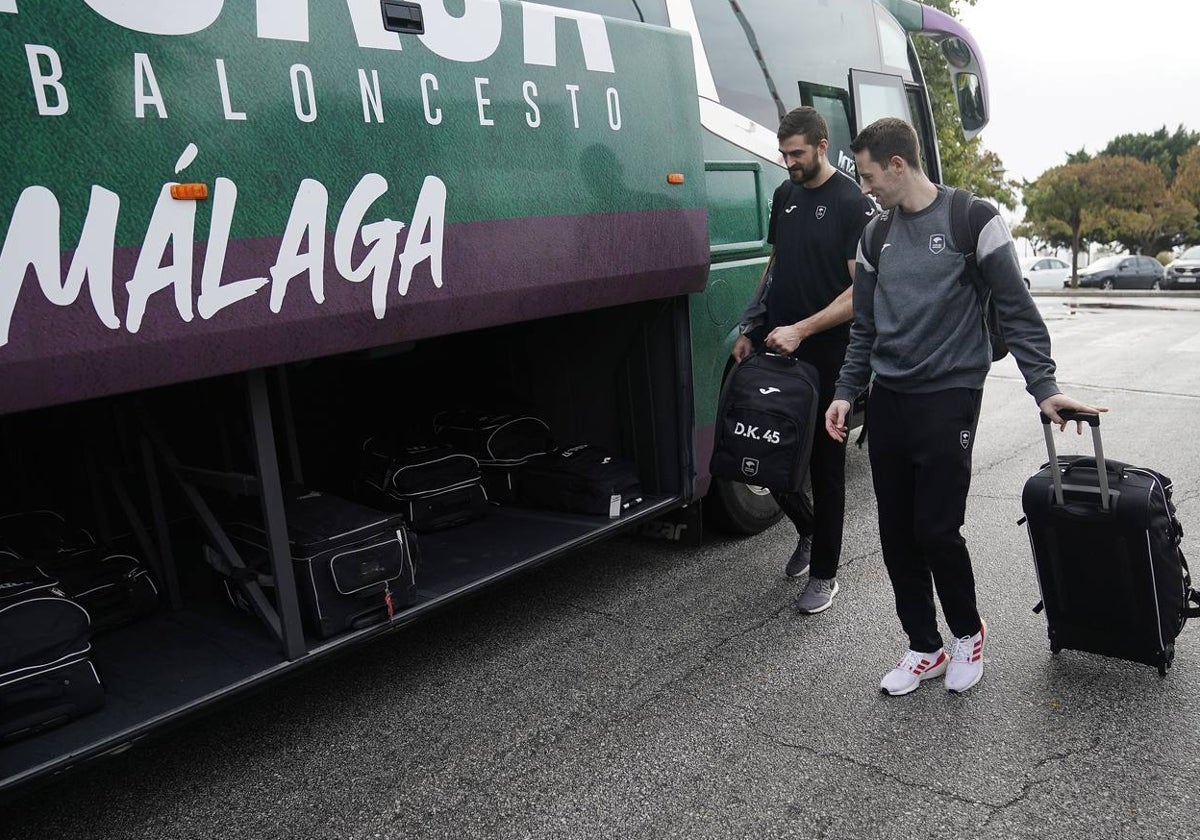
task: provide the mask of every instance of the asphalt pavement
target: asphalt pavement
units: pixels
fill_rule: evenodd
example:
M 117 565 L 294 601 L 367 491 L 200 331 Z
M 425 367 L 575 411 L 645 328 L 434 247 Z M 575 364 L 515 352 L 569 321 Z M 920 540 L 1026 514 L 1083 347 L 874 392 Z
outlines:
M 801 584 L 781 574 L 795 540 L 786 523 L 749 539 L 710 536 L 698 549 L 628 537 L 586 550 L 394 636 L 265 690 L 149 743 L 28 792 L 0 812 L 0 836 L 11 838 L 623 838 L 980 838 L 1183 838 L 1200 836 L 1200 620 L 1183 630 L 1174 667 L 1164 680 L 1150 667 L 1048 649 L 1026 534 L 1017 524 L 1023 480 L 1045 460 L 1040 424 L 1013 361 L 997 363 L 986 388 L 965 532 L 973 553 L 980 604 L 990 629 L 984 680 L 967 694 L 951 697 L 937 681 L 902 699 L 880 696 L 877 681 L 905 648 L 880 555 L 866 452 L 851 448 L 842 589 L 831 611 L 802 617 L 792 607 Z M 1174 478 L 1186 553 L 1200 558 L 1200 310 L 1072 306 L 1069 299 L 1038 296 L 1052 333 L 1064 391 L 1112 410 L 1102 423 L 1108 457 L 1157 468 Z M 1060 452 L 1085 452 L 1090 438 L 1059 434 Z

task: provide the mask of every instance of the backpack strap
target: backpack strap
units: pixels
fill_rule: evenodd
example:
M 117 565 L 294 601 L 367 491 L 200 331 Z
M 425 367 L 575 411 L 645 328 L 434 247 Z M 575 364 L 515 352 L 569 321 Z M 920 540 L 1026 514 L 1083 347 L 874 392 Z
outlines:
M 893 219 L 894 209 L 886 209 L 869 225 L 870 233 L 866 243 L 867 247 L 866 254 L 874 270 L 878 275 L 879 262 L 883 247 L 886 241 Z
M 968 191 L 960 188 L 956 188 L 952 190 L 950 211 L 952 234 L 956 248 L 964 255 L 968 276 L 975 287 L 982 307 L 986 303 L 987 291 L 984 280 L 978 266 L 976 255 L 979 231 L 974 229 L 971 222 L 970 212 L 975 196 Z

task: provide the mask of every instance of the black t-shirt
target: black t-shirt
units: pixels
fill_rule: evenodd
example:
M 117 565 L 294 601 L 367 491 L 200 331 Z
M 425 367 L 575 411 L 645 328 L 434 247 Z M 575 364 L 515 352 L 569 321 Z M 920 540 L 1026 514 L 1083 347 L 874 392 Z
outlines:
M 772 284 L 767 297 L 767 328 L 795 323 L 824 309 L 853 283 L 846 263 L 855 259 L 861 231 L 876 212 L 873 203 L 862 194 L 857 183 L 842 172 L 836 171 L 821 187 L 809 188 L 786 180 L 774 192 L 767 241 L 776 248 Z M 808 338 L 803 344 L 840 342 L 844 346 L 850 337 L 848 322 Z

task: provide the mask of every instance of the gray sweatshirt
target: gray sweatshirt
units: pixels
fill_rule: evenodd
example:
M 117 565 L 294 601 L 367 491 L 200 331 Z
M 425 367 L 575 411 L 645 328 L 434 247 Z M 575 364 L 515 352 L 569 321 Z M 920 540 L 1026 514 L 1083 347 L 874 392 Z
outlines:
M 990 368 L 991 353 L 978 296 L 966 272 L 964 256 L 953 241 L 950 214 L 950 190 L 940 185 L 935 202 L 915 215 L 897 209 L 876 267 L 870 263 L 865 247 L 879 219 L 871 220 L 860 240 L 853 291 L 854 316 L 846 358 L 836 385 L 835 398 L 852 402 L 868 385 L 872 371 L 880 384 L 899 392 L 924 393 L 960 387 L 981 389 Z M 995 301 L 1008 347 L 1026 381 L 1026 389 L 1038 403 L 1058 393 L 1048 331 L 1023 280 L 1011 233 L 994 207 L 976 200 L 971 206 L 972 228 L 980 230 L 976 251 L 976 263 Z

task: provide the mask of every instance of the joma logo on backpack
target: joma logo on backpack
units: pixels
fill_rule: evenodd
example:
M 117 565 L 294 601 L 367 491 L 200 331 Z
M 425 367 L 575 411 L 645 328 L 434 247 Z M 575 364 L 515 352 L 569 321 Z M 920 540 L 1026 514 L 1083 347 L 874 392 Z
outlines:
M 754 440 L 760 440 L 775 444 L 779 444 L 781 440 L 780 432 L 776 430 L 760 430 L 760 427 L 748 425 L 739 421 L 735 423 L 734 434 Z

